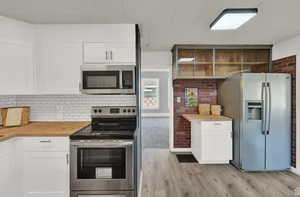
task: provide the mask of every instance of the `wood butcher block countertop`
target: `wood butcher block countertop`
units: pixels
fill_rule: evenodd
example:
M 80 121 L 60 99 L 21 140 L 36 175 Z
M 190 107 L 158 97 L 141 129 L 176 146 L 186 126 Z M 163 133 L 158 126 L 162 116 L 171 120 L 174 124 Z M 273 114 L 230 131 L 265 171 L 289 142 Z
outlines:
M 32 122 L 27 125 L 19 127 L 10 127 L 8 128 L 0 127 L 0 141 L 4 141 L 13 137 L 33 136 L 31 137 L 38 136 L 69 136 L 81 129 L 89 125 L 91 123 L 89 122 Z
M 224 116 L 207 115 L 191 114 L 183 114 L 182 116 L 187 120 L 191 122 L 192 121 L 232 121 L 232 119 L 228 117 Z

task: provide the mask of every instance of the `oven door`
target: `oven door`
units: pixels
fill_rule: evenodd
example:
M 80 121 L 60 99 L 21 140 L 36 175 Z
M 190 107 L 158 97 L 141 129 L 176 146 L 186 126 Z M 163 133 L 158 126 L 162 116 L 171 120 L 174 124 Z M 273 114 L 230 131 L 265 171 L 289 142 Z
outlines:
M 71 141 L 71 190 L 93 190 L 97 191 L 122 190 L 129 190 L 133 189 L 133 141 L 129 140 L 124 141 L 112 140 L 93 140 L 89 141 Z

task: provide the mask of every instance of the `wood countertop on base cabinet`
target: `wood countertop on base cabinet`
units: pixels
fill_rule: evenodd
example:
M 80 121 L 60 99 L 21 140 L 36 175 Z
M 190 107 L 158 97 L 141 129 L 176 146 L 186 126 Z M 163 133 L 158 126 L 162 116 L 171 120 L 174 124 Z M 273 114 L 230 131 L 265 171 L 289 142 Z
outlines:
M 183 114 L 182 117 L 191 122 L 194 121 L 232 121 L 232 119 L 228 117 L 224 116 L 208 115 L 191 114 Z
M 33 137 L 51 136 L 53 137 L 57 136 L 58 137 L 69 136 L 81 129 L 89 125 L 91 123 L 89 122 L 32 122 L 28 124 L 29 125 L 18 127 L 0 127 L 0 142 L 3 141 L 7 140 L 14 137 L 24 137 L 28 136 Z

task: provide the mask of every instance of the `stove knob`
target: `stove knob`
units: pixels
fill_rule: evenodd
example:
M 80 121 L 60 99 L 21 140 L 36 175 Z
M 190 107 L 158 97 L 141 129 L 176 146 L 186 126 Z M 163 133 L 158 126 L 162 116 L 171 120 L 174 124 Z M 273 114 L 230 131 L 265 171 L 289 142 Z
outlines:
M 130 113 L 132 111 L 129 109 L 126 111 Z
M 97 113 L 97 110 L 95 108 L 94 113 Z
M 126 113 L 126 109 L 125 110 L 124 108 L 123 113 Z
M 97 111 L 100 113 L 102 113 L 102 110 L 100 109 Z
M 135 109 L 133 109 L 132 112 L 135 113 Z

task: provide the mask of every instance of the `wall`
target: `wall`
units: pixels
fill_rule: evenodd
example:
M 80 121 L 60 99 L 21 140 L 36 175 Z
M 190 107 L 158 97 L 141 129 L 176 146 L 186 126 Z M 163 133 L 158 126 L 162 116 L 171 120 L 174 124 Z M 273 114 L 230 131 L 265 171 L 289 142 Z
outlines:
M 283 58 L 276 60 L 273 61 L 272 70 L 272 72 L 277 73 L 290 73 L 292 76 L 292 117 L 291 126 L 292 130 L 291 137 L 291 152 L 292 154 L 291 159 L 291 163 L 293 167 L 296 167 L 296 56 L 292 56 L 284 58 Z
M 300 76 L 299 61 L 300 63 L 300 36 L 296 36 L 296 37 L 276 43 L 274 44 L 273 51 L 272 59 L 275 60 L 287 57 L 296 55 L 296 75 Z M 299 124 L 296 124 L 296 156 L 297 154 L 296 161 L 296 167 L 295 171 L 296 173 L 300 174 L 300 129 Z M 300 121 L 300 112 L 299 108 L 300 104 L 299 94 L 300 90 L 300 81 L 299 77 L 296 80 L 296 122 L 299 123 Z
M 142 66 L 142 70 L 145 69 L 170 69 L 172 64 L 172 55 L 171 51 L 149 51 L 146 52 L 142 52 L 142 63 L 141 61 Z
M 169 114 L 170 110 L 168 105 L 169 101 L 170 81 L 169 82 L 171 63 L 172 65 L 172 55 L 170 51 L 149 51 L 145 52 L 142 52 L 142 78 L 159 78 L 160 82 L 160 108 L 157 110 L 143 110 L 142 125 L 142 142 L 143 148 L 162 148 L 166 149 L 169 148 L 169 129 L 170 121 Z
M 174 112 L 174 148 L 190 148 L 191 142 L 190 138 L 191 136 L 191 128 L 190 122 L 182 118 L 182 114 L 193 114 L 198 113 L 198 107 L 186 107 L 184 103 L 185 93 L 185 88 L 198 88 L 198 103 L 204 103 L 217 104 L 217 80 L 175 80 L 173 83 L 173 93 L 174 99 L 173 97 L 174 103 L 173 102 Z M 176 100 L 177 96 L 181 98 L 181 102 L 177 104 Z

